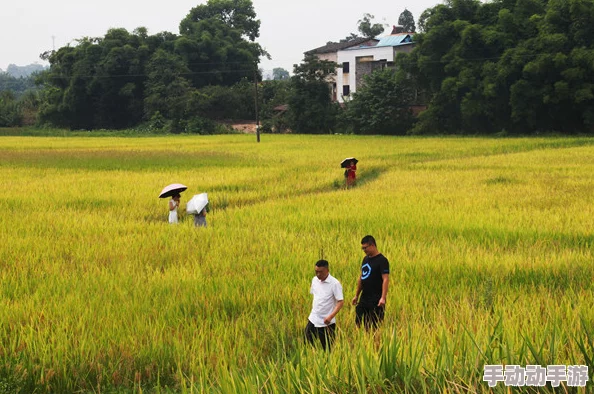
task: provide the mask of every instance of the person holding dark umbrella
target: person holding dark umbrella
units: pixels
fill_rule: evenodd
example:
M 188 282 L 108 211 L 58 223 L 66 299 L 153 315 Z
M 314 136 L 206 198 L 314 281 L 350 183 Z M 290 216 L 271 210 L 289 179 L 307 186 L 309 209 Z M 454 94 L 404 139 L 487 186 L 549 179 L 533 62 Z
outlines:
M 356 173 L 358 160 L 353 157 L 344 159 L 341 163 L 341 168 L 346 168 L 344 175 L 345 175 L 346 187 L 348 188 L 354 185 L 356 181 Z
M 164 198 L 171 197 L 169 204 L 169 216 L 168 220 L 170 224 L 178 224 L 178 214 L 177 210 L 180 204 L 180 193 L 186 190 L 187 186 L 180 184 L 170 184 L 163 189 L 158 198 Z
M 169 201 L 169 216 L 168 220 L 170 224 L 177 224 L 178 222 L 178 213 L 177 211 L 180 204 L 180 194 L 174 194 Z

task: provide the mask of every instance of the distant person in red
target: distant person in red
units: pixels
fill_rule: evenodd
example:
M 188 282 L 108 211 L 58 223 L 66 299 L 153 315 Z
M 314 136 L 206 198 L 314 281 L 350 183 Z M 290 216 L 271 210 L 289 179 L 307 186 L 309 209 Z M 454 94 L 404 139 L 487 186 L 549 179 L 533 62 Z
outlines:
M 356 172 L 357 168 L 355 163 L 352 159 L 349 164 L 346 168 L 346 182 L 347 188 L 355 185 L 356 179 Z

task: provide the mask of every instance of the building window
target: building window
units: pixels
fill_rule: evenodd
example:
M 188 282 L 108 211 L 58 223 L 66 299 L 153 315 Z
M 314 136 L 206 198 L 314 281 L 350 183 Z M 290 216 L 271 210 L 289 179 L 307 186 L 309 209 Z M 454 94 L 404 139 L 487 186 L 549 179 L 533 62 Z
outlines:
M 343 67 L 342 65 L 343 73 L 349 73 L 349 67 L 350 63 L 348 62 L 343 62 Z
M 350 85 L 343 85 L 343 96 L 349 96 L 350 94 Z

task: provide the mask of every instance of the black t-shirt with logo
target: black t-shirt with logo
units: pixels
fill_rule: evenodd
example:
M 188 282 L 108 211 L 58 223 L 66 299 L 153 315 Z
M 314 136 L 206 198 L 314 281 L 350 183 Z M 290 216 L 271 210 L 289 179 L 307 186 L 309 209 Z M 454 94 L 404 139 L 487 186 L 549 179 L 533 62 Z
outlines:
M 370 308 L 376 307 L 382 295 L 382 285 L 383 283 L 382 274 L 389 274 L 389 262 L 381 253 L 373 257 L 365 257 L 362 262 L 361 271 L 362 294 L 358 303 L 365 307 Z

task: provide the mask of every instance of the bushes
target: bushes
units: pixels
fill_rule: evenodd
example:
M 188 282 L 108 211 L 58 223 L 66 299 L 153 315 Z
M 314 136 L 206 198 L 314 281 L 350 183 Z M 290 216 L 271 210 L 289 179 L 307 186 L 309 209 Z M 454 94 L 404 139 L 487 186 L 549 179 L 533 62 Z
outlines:
M 156 134 L 172 133 L 177 134 L 184 133 L 205 135 L 220 134 L 231 134 L 235 132 L 230 126 L 216 122 L 211 119 L 195 116 L 187 120 L 182 119 L 174 120 L 167 120 L 158 110 L 149 121 L 143 123 L 134 129 L 135 131 L 143 133 Z
M 13 93 L 9 91 L 5 91 L 0 93 L 0 127 L 14 127 L 21 126 L 23 121 L 23 113 L 22 108 L 20 104 L 16 99 Z

